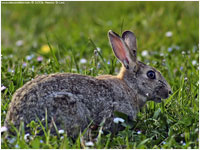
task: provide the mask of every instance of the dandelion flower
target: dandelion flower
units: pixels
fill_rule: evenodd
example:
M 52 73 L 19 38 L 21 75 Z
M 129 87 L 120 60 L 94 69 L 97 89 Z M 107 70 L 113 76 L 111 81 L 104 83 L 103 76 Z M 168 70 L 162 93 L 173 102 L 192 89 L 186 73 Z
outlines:
M 46 44 L 47 45 L 43 45 L 41 48 L 41 52 L 46 54 L 50 52 L 50 47 Z

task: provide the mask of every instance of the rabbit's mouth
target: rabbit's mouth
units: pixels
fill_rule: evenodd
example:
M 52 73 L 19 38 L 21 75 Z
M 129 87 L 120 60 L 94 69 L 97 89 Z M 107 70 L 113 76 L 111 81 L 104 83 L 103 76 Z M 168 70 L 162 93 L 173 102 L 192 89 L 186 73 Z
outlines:
M 161 103 L 162 102 L 161 98 L 157 97 L 153 99 L 155 100 L 154 101 L 158 103 Z

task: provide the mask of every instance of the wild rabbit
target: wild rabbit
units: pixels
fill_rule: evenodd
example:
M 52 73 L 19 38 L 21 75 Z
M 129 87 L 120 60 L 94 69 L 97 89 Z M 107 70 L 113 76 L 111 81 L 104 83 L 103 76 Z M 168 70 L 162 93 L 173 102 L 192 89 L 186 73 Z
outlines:
M 125 31 L 122 35 L 122 37 L 110 30 L 108 33 L 108 37 L 115 55 L 120 61 L 123 64 L 120 72 L 117 76 L 105 75 L 94 77 L 84 75 L 68 73 L 59 73 L 47 75 L 42 75 L 37 77 L 33 80 L 28 82 L 22 87 L 16 91 L 9 106 L 9 107 L 5 122 L 5 126 L 9 128 L 12 123 L 17 129 L 20 125 L 20 121 L 24 122 L 25 126 L 33 120 L 37 122 L 37 119 L 41 120 L 45 118 L 45 112 L 47 112 L 47 119 L 49 124 L 54 121 L 58 129 L 63 129 L 67 132 L 68 136 L 75 137 L 89 125 L 92 120 L 94 125 L 99 125 L 104 118 L 105 122 L 102 129 L 112 131 L 114 124 L 113 120 L 115 116 L 114 113 L 116 111 L 124 113 L 134 120 L 136 116 L 138 109 L 144 105 L 147 101 L 152 100 L 156 102 L 161 102 L 161 99 L 167 99 L 171 91 L 170 86 L 161 74 L 161 73 L 154 68 L 143 63 L 137 60 L 137 55 L 136 36 L 130 31 Z

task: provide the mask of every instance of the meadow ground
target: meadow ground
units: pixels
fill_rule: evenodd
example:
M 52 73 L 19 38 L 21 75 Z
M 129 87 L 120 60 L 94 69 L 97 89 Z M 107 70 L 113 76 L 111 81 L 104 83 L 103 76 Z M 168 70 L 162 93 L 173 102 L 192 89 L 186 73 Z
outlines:
M 98 142 L 89 148 L 195 148 L 199 148 L 199 83 L 198 79 L 199 75 L 199 7 L 199 2 L 64 2 L 64 4 L 31 4 L 18 5 L 2 4 L 1 9 L 2 18 L 1 39 L 1 113 L 1 148 L 81 148 L 80 139 L 74 142 L 61 131 L 57 136 L 48 135 L 48 131 L 44 136 L 36 136 L 38 128 L 38 123 L 31 122 L 32 132 L 28 134 L 24 134 L 23 130 L 17 130 L 17 135 L 6 138 L 3 125 L 10 101 L 14 92 L 25 83 L 33 78 L 37 75 L 59 72 L 73 72 L 87 75 L 96 76 L 102 74 L 116 74 L 121 66 L 114 56 L 108 43 L 107 32 L 111 29 L 116 32 L 121 34 L 124 30 L 130 30 L 134 32 L 137 37 L 138 43 L 138 59 L 160 70 L 171 86 L 173 91 L 173 95 L 162 103 L 158 104 L 150 101 L 139 113 L 136 120 L 132 124 L 132 130 L 128 127 L 114 136 L 102 134 L 99 138 Z M 94 50 L 98 50 L 98 55 L 94 54 Z M 52 51 L 48 47 L 52 46 Z

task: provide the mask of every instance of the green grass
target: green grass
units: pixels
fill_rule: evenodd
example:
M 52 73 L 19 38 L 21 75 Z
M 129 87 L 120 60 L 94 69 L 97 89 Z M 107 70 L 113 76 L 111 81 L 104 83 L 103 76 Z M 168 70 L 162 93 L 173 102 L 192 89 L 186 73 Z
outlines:
M 174 94 L 170 98 L 159 104 L 152 102 L 148 102 L 146 106 L 138 113 L 136 121 L 132 122 L 133 129 L 127 128 L 116 135 L 112 136 L 109 134 L 100 136 L 98 142 L 92 148 L 194 148 L 199 149 L 199 83 L 198 79 L 199 75 L 199 49 L 198 45 L 199 39 L 199 2 L 65 2 L 65 5 L 10 5 L 2 4 L 1 9 L 2 27 L 1 44 L 2 48 L 1 81 L 1 85 L 7 88 L 1 91 L 1 127 L 3 125 L 10 101 L 15 91 L 25 83 L 33 78 L 37 75 L 59 72 L 74 72 L 87 75 L 96 76 L 102 74 L 116 74 L 120 68 L 120 65 L 114 56 L 108 43 L 107 32 L 111 29 L 116 32 L 121 34 L 124 30 L 131 30 L 136 34 L 138 42 L 138 59 L 160 70 L 171 86 Z M 47 134 L 43 136 L 37 136 L 38 128 L 39 124 L 31 122 L 32 131 L 28 137 L 29 141 L 24 139 L 25 134 L 22 127 L 18 132 L 17 136 L 13 137 L 7 138 L 5 133 L 2 134 L 1 143 L 2 148 L 81 148 L 80 140 L 78 139 L 74 142 L 65 134 L 54 136 Z M 46 54 L 44 51 L 44 45 L 52 47 Z M 147 57 L 140 55 L 146 50 L 148 53 Z M 165 36 L 168 31 L 173 33 L 171 37 Z M 94 49 L 100 48 L 99 54 L 94 53 Z M 42 62 L 36 60 L 39 56 L 43 57 Z M 86 63 L 80 63 L 85 59 Z

